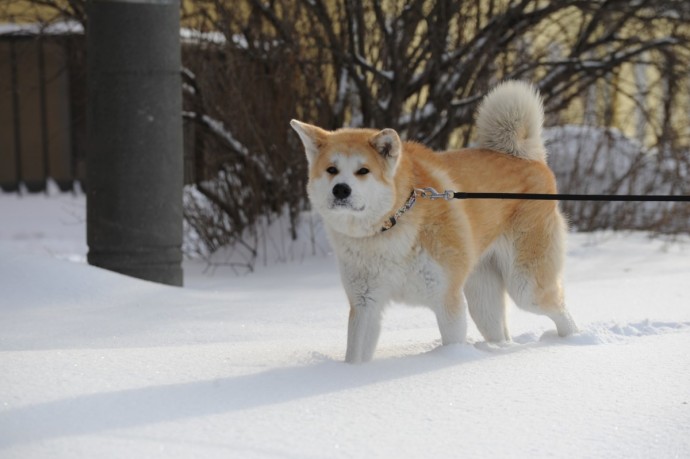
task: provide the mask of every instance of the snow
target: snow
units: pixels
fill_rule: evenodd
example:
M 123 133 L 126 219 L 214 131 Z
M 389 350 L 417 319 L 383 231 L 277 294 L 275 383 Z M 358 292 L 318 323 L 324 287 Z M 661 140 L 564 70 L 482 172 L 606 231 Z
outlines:
M 688 194 L 681 180 L 687 167 L 681 155 L 676 159 L 670 157 L 660 160 L 656 149 L 647 149 L 637 140 L 627 137 L 618 129 L 573 125 L 544 128 L 544 135 L 549 155 L 548 162 L 554 172 L 561 193 L 586 194 L 641 195 L 661 195 L 680 196 Z M 579 225 L 580 229 L 595 228 L 657 228 L 660 233 L 686 232 L 690 225 L 687 204 L 680 202 L 613 202 L 571 201 L 562 203 L 562 208 L 573 217 L 573 226 Z
M 308 257 L 299 262 L 262 265 L 253 274 L 237 277 L 221 266 L 209 272 L 201 261 L 185 260 L 186 288 L 168 287 L 126 277 L 85 265 L 84 196 L 78 195 L 0 196 L 0 458 L 236 457 L 255 458 L 555 457 L 686 457 L 690 456 L 690 256 L 690 240 L 654 240 L 641 233 L 571 234 L 565 283 L 569 307 L 583 332 L 568 339 L 557 338 L 548 320 L 512 309 L 510 325 L 515 342 L 504 346 L 488 345 L 472 327 L 469 345 L 441 347 L 433 315 L 424 309 L 395 306 L 387 313 L 377 354 L 371 363 L 352 366 L 343 363 L 348 309 L 332 254 Z
M 82 23 L 72 20 L 58 21 L 50 23 L 31 23 L 27 24 L 7 23 L 0 23 L 0 35 L 39 35 L 37 34 L 58 35 L 83 34 L 84 30 Z

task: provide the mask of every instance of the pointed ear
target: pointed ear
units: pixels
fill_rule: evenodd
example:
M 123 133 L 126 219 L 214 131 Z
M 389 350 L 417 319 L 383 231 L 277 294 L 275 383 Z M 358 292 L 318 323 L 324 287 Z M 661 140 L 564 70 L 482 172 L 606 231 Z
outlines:
M 328 135 L 328 132 L 316 126 L 301 122 L 294 119 L 289 123 L 299 136 L 304 146 L 306 155 L 309 162 L 311 164 L 324 144 Z
M 396 131 L 388 128 L 379 132 L 369 139 L 370 145 L 385 159 L 390 159 L 399 157 L 401 152 L 402 143 Z
M 391 176 L 395 171 L 397 164 L 402 152 L 402 143 L 396 131 L 388 128 L 379 132 L 369 139 L 370 144 L 391 166 Z

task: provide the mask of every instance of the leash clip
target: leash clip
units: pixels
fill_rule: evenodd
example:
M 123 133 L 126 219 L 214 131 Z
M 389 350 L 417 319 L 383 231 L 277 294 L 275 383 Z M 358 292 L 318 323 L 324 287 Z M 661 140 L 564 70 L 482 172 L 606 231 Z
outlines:
M 421 198 L 426 198 L 431 200 L 440 199 L 444 199 L 448 201 L 452 200 L 454 197 L 454 193 L 451 189 L 441 193 L 437 191 L 431 187 L 427 187 L 425 188 L 421 188 L 415 190 Z

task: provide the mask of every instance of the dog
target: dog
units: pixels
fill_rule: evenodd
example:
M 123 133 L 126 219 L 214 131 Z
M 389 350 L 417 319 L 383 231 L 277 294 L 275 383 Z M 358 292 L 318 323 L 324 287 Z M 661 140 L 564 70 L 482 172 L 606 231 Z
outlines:
M 443 345 L 466 342 L 467 309 L 486 341 L 496 343 L 511 341 L 506 322 L 506 292 L 521 309 L 552 318 L 560 337 L 577 333 L 577 327 L 565 306 L 561 277 L 563 267 L 567 226 L 556 201 L 510 200 L 423 200 L 417 191 L 426 187 L 474 192 L 557 193 L 555 178 L 546 163 L 546 151 L 542 137 L 543 107 L 540 95 L 530 83 L 509 80 L 494 88 L 481 102 L 476 118 L 479 147 L 437 153 L 416 142 L 402 142 L 397 131 L 347 128 L 330 131 L 295 120 L 290 123 L 302 141 L 309 166 L 308 194 L 312 207 L 321 216 L 338 260 L 341 277 L 350 305 L 345 362 L 356 363 L 372 360 L 379 337 L 383 310 L 391 302 L 428 306 L 435 313 Z

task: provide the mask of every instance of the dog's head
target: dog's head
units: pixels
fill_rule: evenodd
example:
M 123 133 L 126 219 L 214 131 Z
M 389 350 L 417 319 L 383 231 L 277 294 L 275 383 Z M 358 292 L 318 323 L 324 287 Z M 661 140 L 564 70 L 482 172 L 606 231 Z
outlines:
M 334 230 L 355 237 L 368 236 L 380 229 L 382 223 L 395 204 L 396 196 L 394 177 L 399 164 L 402 152 L 402 143 L 397 133 L 392 128 L 379 131 L 367 129 L 342 129 L 330 132 L 315 126 L 292 120 L 291 125 L 302 141 L 310 167 L 308 193 L 313 206 Z

